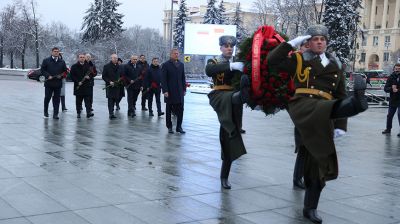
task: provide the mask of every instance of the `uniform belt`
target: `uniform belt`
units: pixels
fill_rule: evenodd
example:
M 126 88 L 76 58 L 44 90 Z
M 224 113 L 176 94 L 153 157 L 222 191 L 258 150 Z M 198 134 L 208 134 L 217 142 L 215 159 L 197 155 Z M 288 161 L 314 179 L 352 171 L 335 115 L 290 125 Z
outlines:
M 321 90 L 316 89 L 304 88 L 299 88 L 294 92 L 297 94 L 309 94 L 319 96 L 329 100 L 332 100 L 333 98 L 334 97 L 330 94 Z
M 232 86 L 228 85 L 217 85 L 213 87 L 213 90 L 233 90 L 234 88 Z

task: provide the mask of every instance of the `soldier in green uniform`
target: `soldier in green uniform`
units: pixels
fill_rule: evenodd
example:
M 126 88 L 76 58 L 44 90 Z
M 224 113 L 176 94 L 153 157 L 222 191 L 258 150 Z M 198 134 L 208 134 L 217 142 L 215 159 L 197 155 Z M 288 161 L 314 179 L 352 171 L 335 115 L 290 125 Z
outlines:
M 210 104 L 216 112 L 220 123 L 220 130 L 219 137 L 220 137 L 222 165 L 221 170 L 221 186 L 225 189 L 231 189 L 231 186 L 228 180 L 228 178 L 232 162 L 247 152 L 246 151 L 240 132 L 242 115 L 241 113 L 242 105 L 248 101 L 249 81 L 246 75 L 243 75 L 243 70 L 244 64 L 241 62 L 233 62 L 233 49 L 237 42 L 235 37 L 231 36 L 222 36 L 219 40 L 220 49 L 222 53 L 221 55 L 213 59 L 208 60 L 206 67 L 206 72 L 207 76 L 212 77 L 214 85 L 213 90 L 208 95 L 210 102 Z M 240 79 L 240 90 L 235 90 L 232 81 L 235 77 Z
M 338 175 L 337 157 L 333 137 L 337 135 L 344 134 L 347 128 L 347 117 L 353 116 L 366 110 L 368 106 L 365 96 L 366 82 L 361 76 L 355 77 L 354 86 L 354 94 L 348 97 L 345 88 L 345 80 L 340 61 L 326 51 L 328 39 L 328 29 L 320 24 L 308 28 L 306 35 L 298 37 L 288 42 L 282 43 L 268 54 L 268 61 L 270 66 L 278 66 L 279 70 L 287 71 L 294 78 L 296 91 L 288 106 L 288 112 L 301 138 L 301 148 L 304 152 L 304 178 L 306 189 L 304 201 L 303 216 L 315 223 L 323 223 L 317 212 L 319 198 L 326 181 L 336 179 Z M 288 56 L 290 52 L 304 41 L 308 40 L 310 49 L 303 53 L 296 53 Z

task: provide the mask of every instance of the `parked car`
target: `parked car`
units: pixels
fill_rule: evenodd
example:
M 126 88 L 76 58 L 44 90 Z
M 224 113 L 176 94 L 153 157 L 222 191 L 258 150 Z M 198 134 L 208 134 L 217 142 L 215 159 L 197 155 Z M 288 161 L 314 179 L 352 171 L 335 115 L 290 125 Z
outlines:
M 40 69 L 39 68 L 37 69 L 29 70 L 27 76 L 28 79 L 37 80 L 35 81 L 44 82 L 45 80 L 45 76 L 42 74 Z M 70 70 L 71 69 L 67 68 L 67 74 L 66 81 L 72 81 L 69 74 Z

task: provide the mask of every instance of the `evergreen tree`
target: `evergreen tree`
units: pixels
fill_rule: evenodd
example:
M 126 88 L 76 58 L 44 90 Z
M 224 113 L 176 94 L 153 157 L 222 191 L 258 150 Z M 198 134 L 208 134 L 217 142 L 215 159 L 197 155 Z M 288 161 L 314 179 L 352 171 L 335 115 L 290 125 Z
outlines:
M 117 0 L 103 0 L 103 10 L 101 15 L 102 17 L 102 29 L 104 34 L 104 38 L 108 39 L 109 38 L 113 38 L 120 35 L 123 31 L 122 26 L 123 22 L 122 21 L 123 15 L 119 13 L 115 12 L 117 11 L 117 7 L 121 5 Z
M 185 0 L 181 0 L 180 6 L 178 11 L 177 14 L 177 19 L 175 20 L 174 37 L 173 36 L 174 46 L 176 47 L 181 51 L 183 50 L 184 46 L 184 41 L 185 25 L 186 21 L 189 21 L 189 18 L 187 16 L 187 11 L 188 11 Z
M 219 20 L 218 24 L 229 24 L 229 19 L 226 15 L 225 13 L 226 11 L 224 4 L 224 0 L 221 0 L 220 5 L 219 3 L 217 18 L 219 18 Z
M 82 37 L 82 41 L 87 42 L 93 42 L 96 40 L 102 39 L 102 35 L 101 22 L 100 14 L 102 10 L 102 0 L 95 0 L 94 4 L 92 3 L 90 7 L 86 12 L 87 15 L 84 17 L 84 21 L 81 30 L 85 30 Z
M 360 20 L 359 10 L 361 6 L 360 0 L 350 0 L 346 1 L 338 0 L 326 0 L 325 5 L 325 11 L 323 17 L 323 22 L 327 27 L 329 31 L 329 51 L 334 52 L 339 59 L 343 64 L 348 64 L 351 55 L 350 53 L 354 46 L 355 35 L 357 34 L 357 30 L 358 24 Z
M 243 23 L 241 15 L 242 13 L 240 6 L 240 3 L 237 3 L 235 10 L 234 19 L 233 17 L 232 25 L 236 25 L 237 30 L 236 34 L 237 42 L 238 40 L 238 45 L 240 44 L 242 40 L 248 36 L 248 34 L 246 30 L 243 26 Z
M 116 12 L 117 8 L 121 4 L 116 0 L 95 0 L 94 4 L 91 4 L 90 8 L 86 12 L 87 15 L 84 17 L 84 21 L 82 27 L 83 32 L 82 41 L 87 42 L 91 42 L 93 43 L 97 41 L 115 37 L 119 35 L 123 31 L 122 26 L 123 23 L 122 20 L 123 15 Z
M 215 6 L 216 2 L 216 0 L 209 0 L 208 2 L 206 14 L 204 16 L 204 24 L 219 24 L 220 18 L 218 18 L 219 14 L 218 15 L 218 10 Z

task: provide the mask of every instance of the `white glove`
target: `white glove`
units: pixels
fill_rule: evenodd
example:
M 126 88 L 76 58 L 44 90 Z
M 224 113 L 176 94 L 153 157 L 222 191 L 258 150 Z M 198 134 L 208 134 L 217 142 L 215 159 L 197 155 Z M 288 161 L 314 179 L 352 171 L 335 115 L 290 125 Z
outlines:
M 230 69 L 231 71 L 236 70 L 243 72 L 244 64 L 243 62 L 232 62 L 234 63 L 230 63 Z
M 346 134 L 346 133 L 344 130 L 340 129 L 334 129 L 334 138 L 337 138 L 342 136 Z
M 305 36 L 301 36 L 297 37 L 294 39 L 287 42 L 289 44 L 293 47 L 296 48 L 300 46 L 304 41 L 310 39 L 311 37 L 311 35 L 307 35 Z

